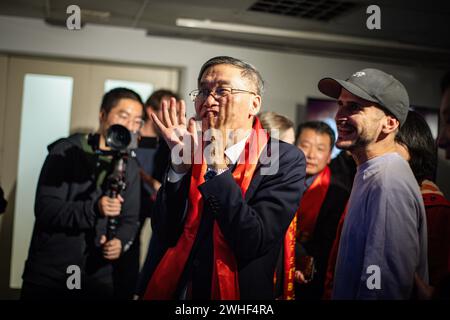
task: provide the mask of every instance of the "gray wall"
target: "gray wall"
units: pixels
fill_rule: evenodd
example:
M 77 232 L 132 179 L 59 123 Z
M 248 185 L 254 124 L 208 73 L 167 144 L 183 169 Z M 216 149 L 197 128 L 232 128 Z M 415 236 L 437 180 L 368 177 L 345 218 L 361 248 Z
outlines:
M 438 107 L 439 102 L 438 85 L 442 71 L 418 66 L 401 66 L 362 61 L 327 58 L 323 57 L 252 49 L 203 43 L 196 41 L 147 36 L 145 30 L 89 25 L 79 31 L 70 31 L 63 28 L 49 26 L 39 20 L 0 16 L 0 51 L 48 56 L 133 63 L 182 67 L 184 71 L 182 78 L 182 93 L 187 99 L 187 93 L 196 88 L 196 77 L 202 63 L 215 55 L 228 55 L 247 60 L 259 68 L 267 84 L 263 105 L 265 109 L 279 112 L 295 120 L 296 115 L 295 106 L 306 102 L 308 96 L 321 96 L 316 86 L 318 80 L 325 76 L 347 77 L 351 73 L 365 67 L 376 67 L 393 74 L 405 84 L 411 96 L 411 104 Z M 188 103 L 191 112 L 193 111 L 192 104 Z

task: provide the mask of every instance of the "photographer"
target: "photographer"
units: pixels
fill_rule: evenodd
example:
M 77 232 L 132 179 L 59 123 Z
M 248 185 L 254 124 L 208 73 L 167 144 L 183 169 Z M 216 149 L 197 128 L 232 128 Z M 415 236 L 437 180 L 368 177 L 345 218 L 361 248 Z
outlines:
M 32 238 L 23 276 L 22 299 L 106 299 L 121 296 L 116 283 L 119 276 L 116 266 L 122 255 L 130 247 L 138 229 L 139 201 L 139 173 L 136 161 L 130 157 L 126 160 L 125 190 L 116 196 L 111 195 L 110 178 L 117 160 L 113 157 L 106 143 L 106 137 L 108 130 L 112 125 L 119 124 L 136 133 L 142 124 L 143 105 L 139 96 L 133 91 L 121 87 L 110 91 L 104 95 L 99 114 L 100 124 L 97 138 L 98 146 L 93 146 L 87 135 L 75 134 L 55 142 L 48 147 L 49 153 L 42 168 L 37 189 L 35 205 L 35 223 Z M 117 218 L 117 225 L 112 239 L 107 239 L 108 219 Z

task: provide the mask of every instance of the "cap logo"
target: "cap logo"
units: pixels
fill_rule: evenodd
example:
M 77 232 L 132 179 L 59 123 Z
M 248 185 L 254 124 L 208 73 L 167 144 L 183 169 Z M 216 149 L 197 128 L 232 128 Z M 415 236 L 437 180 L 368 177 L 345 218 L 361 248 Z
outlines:
M 355 73 L 351 76 L 357 77 L 361 77 L 366 75 L 366 73 L 362 71 L 360 71 Z

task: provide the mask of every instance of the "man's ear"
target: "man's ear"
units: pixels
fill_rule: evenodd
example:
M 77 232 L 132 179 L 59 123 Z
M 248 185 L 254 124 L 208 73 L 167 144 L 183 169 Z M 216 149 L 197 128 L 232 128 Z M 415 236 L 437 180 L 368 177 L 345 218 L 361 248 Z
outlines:
M 262 100 L 260 95 L 254 95 L 252 100 L 252 104 L 250 108 L 249 113 L 251 116 L 255 116 L 259 113 L 261 106 L 261 104 Z
M 385 116 L 385 120 L 382 128 L 382 132 L 386 134 L 393 132 L 399 128 L 400 124 L 398 120 L 394 117 L 390 115 Z

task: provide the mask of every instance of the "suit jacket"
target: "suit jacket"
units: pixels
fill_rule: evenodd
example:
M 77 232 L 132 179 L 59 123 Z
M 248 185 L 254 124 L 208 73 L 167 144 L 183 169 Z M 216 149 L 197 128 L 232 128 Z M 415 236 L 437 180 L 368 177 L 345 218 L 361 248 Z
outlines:
M 240 294 L 242 299 L 274 299 L 273 277 L 278 256 L 280 252 L 286 230 L 294 216 L 305 188 L 305 159 L 303 153 L 296 147 L 271 138 L 262 154 L 270 156 L 272 161 L 268 164 L 260 159 L 254 175 L 244 198 L 230 171 L 218 175 L 199 186 L 204 205 L 200 226 L 194 244 L 178 286 L 177 297 L 183 297 L 183 291 L 189 284 L 193 299 L 210 299 L 213 258 L 213 224 L 216 220 L 236 259 L 238 265 Z M 175 183 L 169 183 L 166 178 L 159 192 L 152 221 L 153 230 L 163 247 L 175 246 L 182 232 L 187 211 L 190 173 Z M 279 169 L 267 175 L 263 172 L 271 166 Z M 150 274 L 155 270 L 149 270 Z

